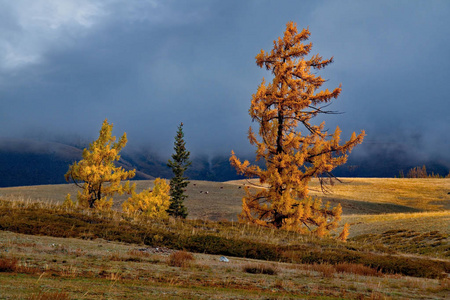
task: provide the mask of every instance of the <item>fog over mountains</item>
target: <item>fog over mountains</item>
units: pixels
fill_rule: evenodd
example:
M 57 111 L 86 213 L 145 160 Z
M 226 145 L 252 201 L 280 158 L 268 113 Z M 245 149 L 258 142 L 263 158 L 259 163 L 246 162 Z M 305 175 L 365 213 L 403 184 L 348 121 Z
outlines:
M 81 159 L 82 147 L 56 142 L 49 142 L 21 139 L 0 139 L 0 187 L 65 183 L 64 176 L 70 164 Z M 346 164 L 336 169 L 334 173 L 336 176 L 351 177 L 393 177 L 399 175 L 400 170 L 406 172 L 411 168 L 425 164 L 429 172 L 434 172 L 443 175 L 447 175 L 450 169 L 448 160 L 430 159 L 413 155 L 407 149 L 399 147 L 376 145 L 368 143 L 365 147 L 361 146 L 359 150 L 355 150 Z M 121 153 L 120 165 L 127 169 L 137 169 L 135 180 L 153 179 L 157 177 L 170 178 L 173 174 L 166 164 L 170 154 L 164 156 L 143 148 L 137 149 L 129 149 L 125 148 Z M 230 166 L 227 155 L 222 153 L 215 155 L 191 155 L 192 164 L 185 174 L 191 179 L 199 180 L 222 181 L 245 178 L 237 175 L 235 170 Z M 242 157 L 252 160 L 253 156 Z
M 54 142 L 48 142 L 20 139 L 0 139 L 0 187 L 65 183 L 64 175 L 73 162 L 82 159 L 82 149 L 71 145 Z M 136 169 L 136 175 L 134 180 L 154 179 L 156 177 L 170 178 L 172 176 L 171 169 L 166 166 L 167 160 L 157 154 L 142 150 L 128 150 L 124 149 L 121 153 L 121 158 L 118 164 L 126 169 Z M 223 156 L 210 157 L 206 156 L 192 157 L 192 164 L 186 175 L 193 179 L 221 181 L 240 178 L 228 163 L 228 158 Z
M 171 153 L 177 126 L 183 121 L 186 140 L 194 162 L 190 172 L 192 178 L 223 180 L 236 176 L 227 161 L 232 149 L 239 158 L 252 157 L 254 152 L 247 139 L 248 126 L 258 130 L 248 113 L 252 97 L 263 78 L 270 83 L 272 75 L 255 64 L 255 57 L 261 50 L 270 51 L 275 40 L 282 35 L 289 20 L 297 23 L 298 29 L 310 28 L 311 55 L 320 54 L 325 60 L 334 56 L 334 62 L 317 73 L 327 81 L 322 88 L 334 89 L 342 83 L 342 93 L 328 109 L 342 113 L 317 118 L 316 123 L 324 122 L 332 133 L 337 125 L 341 128 L 343 141 L 363 129 L 368 133 L 363 143 L 354 150 L 347 166 L 342 167 L 335 173 L 352 176 L 396 176 L 400 170 L 426 164 L 429 171 L 447 172 L 450 162 L 450 130 L 448 84 L 450 77 L 450 0 L 368 0 L 364 1 L 248 0 L 171 1 L 163 0 L 69 0 L 59 1 L 37 0 L 0 0 L 0 167 L 1 185 L 14 185 L 63 182 L 62 176 L 70 163 L 90 141 L 96 140 L 103 119 L 113 123 L 115 136 L 127 133 L 129 142 L 123 154 L 123 163 L 137 169 L 150 176 L 171 176 L 165 164 Z M 29 139 L 26 143 L 16 138 Z

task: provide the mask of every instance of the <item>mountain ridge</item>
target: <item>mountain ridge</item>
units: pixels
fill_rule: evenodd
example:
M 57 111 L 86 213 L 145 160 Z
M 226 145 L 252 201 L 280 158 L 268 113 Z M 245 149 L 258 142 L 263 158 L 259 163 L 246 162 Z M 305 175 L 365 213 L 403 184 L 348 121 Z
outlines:
M 64 175 L 67 171 L 70 164 L 81 159 L 83 150 L 79 147 L 60 142 L 52 142 L 27 139 L 0 138 L 0 187 L 65 183 Z M 418 166 L 426 165 L 429 172 L 446 176 L 450 168 L 449 162 L 436 160 L 432 161 L 415 161 L 399 156 L 393 156 L 388 153 L 379 152 L 375 155 L 365 156 L 351 156 L 346 164 L 335 169 L 334 175 L 340 177 L 397 177 L 401 169 L 406 174 L 409 169 Z M 172 174 L 167 162 L 159 155 L 146 150 L 130 150 L 124 149 L 121 153 L 121 158 L 117 164 L 127 170 L 136 169 L 134 180 L 150 180 L 156 177 L 171 178 Z M 205 155 L 197 155 L 192 158 L 192 164 L 186 172 L 186 176 L 193 180 L 222 181 L 242 179 L 245 177 L 237 175 L 235 169 L 230 165 L 228 156 L 224 155 L 209 156 Z M 255 158 L 249 157 L 242 157 L 252 162 Z

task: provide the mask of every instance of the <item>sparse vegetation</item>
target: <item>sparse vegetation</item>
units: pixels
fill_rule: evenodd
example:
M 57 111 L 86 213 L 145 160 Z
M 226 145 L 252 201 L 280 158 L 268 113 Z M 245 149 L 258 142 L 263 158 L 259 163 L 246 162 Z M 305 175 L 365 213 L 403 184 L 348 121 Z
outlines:
M 400 256 L 395 252 L 382 247 L 370 249 L 377 252 L 365 252 L 365 245 L 356 243 L 342 243 L 327 239 L 320 241 L 313 237 L 287 231 L 273 231 L 253 225 L 236 224 L 228 222 L 211 222 L 195 220 L 162 220 L 141 218 L 139 221 L 117 212 L 97 212 L 76 210 L 68 211 L 58 206 L 30 205 L 1 201 L 0 206 L 0 229 L 29 234 L 41 234 L 59 237 L 74 237 L 88 239 L 101 238 L 112 241 L 117 241 L 129 243 L 139 243 L 156 247 L 164 246 L 169 248 L 204 253 L 277 261 L 284 261 L 294 263 L 323 264 L 356 263 L 371 267 L 386 273 L 401 274 L 420 277 L 437 278 L 450 271 L 450 262 L 442 262 L 424 257 L 418 258 L 411 258 L 404 256 Z M 266 242 L 261 240 L 262 235 L 266 237 Z M 386 252 L 392 255 L 385 255 Z
M 69 296 L 69 294 L 65 292 L 39 292 L 38 294 L 34 294 L 29 296 L 27 299 L 28 300 L 62 300 L 71 299 Z
M 390 297 L 411 299 L 426 298 L 443 299 L 448 292 L 448 280 L 405 277 L 401 276 L 377 273 L 372 268 L 369 274 L 355 270 L 356 266 L 345 266 L 343 271 L 337 271 L 341 265 L 297 264 L 274 262 L 266 262 L 230 257 L 230 263 L 220 263 L 218 257 L 204 254 L 195 254 L 195 259 L 189 267 L 178 269 L 168 265 L 169 254 L 154 248 L 134 244 L 110 242 L 103 239 L 90 240 L 57 238 L 45 236 L 33 236 L 0 231 L 1 252 L 8 250 L 9 256 L 17 258 L 19 263 L 34 267 L 34 272 L 24 272 L 0 273 L 0 289 L 5 299 L 25 299 L 42 294 L 51 296 L 61 292 L 67 294 L 67 299 L 96 299 L 100 298 L 117 299 L 131 296 L 136 299 L 167 298 L 193 298 L 200 299 L 237 298 L 241 299 L 302 298 L 322 299 L 326 294 L 326 299 L 386 299 Z M 276 275 L 258 273 L 248 274 L 244 270 L 244 266 L 258 266 L 263 265 L 265 269 L 276 269 Z M 139 257 L 141 260 L 129 260 L 128 257 Z M 112 254 L 117 259 L 111 260 Z M 320 270 L 331 270 L 325 273 Z
M 67 192 L 62 186 L 30 187 L 1 189 L 0 193 L 20 193 L 22 199 L 12 196 L 0 203 L 0 259 L 4 259 L 6 265 L 16 260 L 14 271 L 0 272 L 0 290 L 11 298 L 25 298 L 32 295 L 66 292 L 70 298 L 121 298 L 124 292 L 135 293 L 128 287 L 137 285 L 144 295 L 164 295 L 168 290 L 183 294 L 185 298 L 195 293 L 195 298 L 213 298 L 219 295 L 240 298 L 270 298 L 321 297 L 326 293 L 331 299 L 338 298 L 354 299 L 360 297 L 379 299 L 392 297 L 393 293 L 405 298 L 417 297 L 411 290 L 438 298 L 448 292 L 445 274 L 449 273 L 448 211 L 431 211 L 408 213 L 345 215 L 341 227 L 346 222 L 352 225 L 348 241 L 344 243 L 331 239 L 318 239 L 311 235 L 227 221 L 222 216 L 229 216 L 229 204 L 235 202 L 237 212 L 242 189 L 237 188 L 247 182 L 213 183 L 195 181 L 187 191 L 193 195 L 187 203 L 191 208 L 192 215 L 200 216 L 203 209 L 220 214 L 202 215 L 222 219 L 218 221 L 191 219 L 153 219 L 142 216 L 138 218 L 115 210 L 105 211 L 65 207 L 49 200 L 37 202 L 30 200 L 27 195 L 42 199 L 52 196 L 51 190 L 57 191 L 62 199 Z M 408 192 L 412 195 L 429 194 L 430 202 L 443 203 L 444 199 L 439 199 L 448 179 L 345 179 L 343 184 L 333 187 L 336 192 L 332 196 L 356 199 L 361 190 L 366 191 L 375 199 L 389 196 L 394 205 Z M 187 267 L 176 269 L 169 266 L 169 256 L 178 250 L 195 253 L 195 260 Z M 277 276 L 259 273 L 248 274 L 243 267 L 261 265 L 275 268 Z M 352 205 L 359 205 L 359 211 L 371 211 L 372 207 L 382 209 L 389 206 L 354 201 Z M 205 253 L 224 255 L 230 259 L 230 263 L 220 263 L 217 256 L 204 261 Z M 23 236 L 6 231 L 28 233 L 15 243 L 11 236 Z M 422 200 L 418 196 L 416 201 L 404 203 L 416 207 Z M 33 288 L 35 281 L 51 289 Z M 136 183 L 141 188 L 151 185 L 148 181 Z M 13 282 L 21 290 L 7 288 Z M 394 183 L 400 184 L 398 190 L 390 190 Z M 210 190 L 209 194 L 199 194 L 200 190 Z M 426 205 L 433 210 L 440 206 Z M 114 207 L 120 208 L 120 200 Z M 201 286 L 202 292 L 195 288 Z

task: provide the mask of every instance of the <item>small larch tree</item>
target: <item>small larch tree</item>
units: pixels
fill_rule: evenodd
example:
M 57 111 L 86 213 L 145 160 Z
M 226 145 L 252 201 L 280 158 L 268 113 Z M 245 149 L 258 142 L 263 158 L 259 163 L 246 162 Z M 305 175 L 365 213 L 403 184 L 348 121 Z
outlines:
M 148 189 L 144 190 L 140 193 L 136 193 L 132 190 L 132 194 L 122 205 L 124 212 L 131 214 L 141 214 L 148 217 L 153 218 L 167 218 L 168 216 L 167 210 L 170 204 L 169 198 L 170 199 L 169 193 L 170 187 L 165 180 L 160 178 L 155 178 L 154 185 L 153 189 Z
M 303 29 L 299 34 L 295 23 L 289 22 L 287 26 L 284 36 L 275 41 L 273 49 L 268 53 L 262 50 L 256 57 L 256 62 L 259 67 L 264 67 L 272 73 L 273 79 L 271 83 L 267 83 L 263 80 L 257 91 L 253 96 L 249 112 L 253 121 L 259 123 L 259 140 L 250 126 L 248 137 L 251 144 L 256 146 L 256 160 L 265 160 L 265 168 L 251 164 L 247 161 L 241 162 L 232 150 L 230 161 L 240 174 L 259 178 L 261 187 L 255 194 L 247 187 L 246 195 L 243 199 L 243 209 L 239 217 L 241 221 L 255 223 L 260 225 L 303 232 L 309 230 L 321 237 L 336 228 L 342 211 L 340 205 L 332 208 L 328 205 L 322 205 L 321 199 L 308 196 L 308 184 L 312 178 L 327 175 L 332 176 L 331 170 L 346 162 L 347 154 L 358 144 L 362 142 L 364 135 L 364 130 L 357 136 L 354 132 L 349 141 L 340 144 L 340 130 L 338 126 L 332 135 L 326 131 L 324 121 L 319 125 L 312 124 L 311 120 L 320 114 L 333 113 L 325 109 L 332 99 L 337 98 L 341 91 L 341 86 L 331 91 L 327 89 L 318 91 L 326 80 L 316 75 L 316 70 L 320 70 L 330 64 L 334 58 L 324 60 L 318 54 L 306 59 L 312 48 L 312 43 L 304 43 L 310 36 L 309 29 Z
M 79 207 L 86 208 L 108 209 L 112 207 L 113 202 L 111 197 L 115 194 L 131 193 L 133 188 L 128 181 L 124 184 L 121 181 L 135 177 L 135 170 L 126 171 L 121 167 L 115 166 L 114 162 L 120 159 L 119 151 L 127 144 L 126 132 L 116 143 L 116 137 L 112 135 L 113 124 L 109 124 L 106 118 L 101 127 L 99 138 L 89 145 L 89 149 L 84 149 L 82 155 L 83 159 L 71 165 L 65 176 L 66 181 L 72 181 L 83 190 L 79 191 L 77 197 Z
M 167 164 L 172 170 L 174 176 L 170 179 L 170 205 L 168 209 L 168 215 L 179 218 L 186 218 L 188 213 L 186 208 L 183 203 L 187 196 L 185 190 L 189 183 L 184 175 L 184 173 L 191 163 L 189 160 L 190 152 L 186 148 L 186 144 L 184 140 L 183 123 L 181 123 L 178 128 L 177 133 L 175 137 L 174 148 L 175 153 L 172 155 Z

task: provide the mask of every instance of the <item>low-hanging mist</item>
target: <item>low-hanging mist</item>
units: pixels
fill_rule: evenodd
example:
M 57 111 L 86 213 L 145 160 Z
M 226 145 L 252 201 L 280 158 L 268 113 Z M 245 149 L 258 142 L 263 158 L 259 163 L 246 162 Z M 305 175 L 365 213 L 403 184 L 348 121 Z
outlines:
M 282 3 L 267 0 L 231 1 L 143 1 L 32 1 L 0 1 L 0 120 L 1 176 L 12 176 L 10 182 L 56 182 L 41 180 L 34 166 L 47 164 L 37 158 L 23 157 L 35 146 L 6 142 L 19 139 L 62 144 L 81 149 L 96 138 L 102 122 L 106 118 L 113 124 L 116 137 L 127 132 L 129 141 L 123 156 L 153 173 L 148 176 L 167 175 L 165 163 L 172 152 L 173 140 L 177 126 L 183 121 L 187 146 L 199 166 L 191 176 L 219 180 L 230 177 L 218 173 L 232 174 L 232 170 L 211 172 L 215 165 L 225 166 L 231 151 L 251 159 L 254 152 L 247 139 L 247 129 L 252 123 L 248 114 L 251 98 L 263 78 L 272 76 L 255 65 L 255 56 L 263 49 L 270 49 L 274 37 L 280 36 L 287 22 L 295 21 L 300 29 L 308 27 L 311 32 L 312 54 L 319 53 L 326 59 L 334 56 L 334 62 L 320 75 L 328 80 L 327 89 L 342 85 L 342 93 L 329 108 L 344 113 L 325 117 L 326 127 L 332 131 L 339 125 L 344 140 L 354 131 L 365 130 L 367 134 L 364 143 L 351 154 L 348 165 L 357 165 L 355 176 L 394 176 L 402 169 L 424 164 L 442 173 L 450 167 L 450 151 L 447 86 L 450 75 L 450 61 L 446 57 L 450 50 L 450 25 L 448 1 L 363 1 L 333 1 L 311 2 L 289 0 Z M 59 150 L 55 144 L 47 145 L 50 163 L 60 164 L 60 158 L 52 158 Z M 59 171 L 67 161 L 63 159 Z

